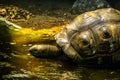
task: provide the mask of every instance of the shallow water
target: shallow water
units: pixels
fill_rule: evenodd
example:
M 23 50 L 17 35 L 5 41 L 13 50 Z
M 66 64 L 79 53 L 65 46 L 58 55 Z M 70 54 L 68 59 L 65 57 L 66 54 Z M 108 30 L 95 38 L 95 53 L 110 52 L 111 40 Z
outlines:
M 25 46 L 21 45 L 22 46 L 18 49 L 24 48 L 24 50 L 22 51 L 18 51 L 20 50 L 13 51 L 12 55 L 6 63 L 5 62 L 1 62 L 5 64 L 2 66 L 0 66 L 0 74 L 2 79 L 5 80 L 29 80 L 48 80 L 120 80 L 120 68 L 116 68 L 112 67 L 107 68 L 102 67 L 102 68 L 96 66 L 92 67 L 83 65 L 75 65 L 77 66 L 68 64 L 65 62 L 55 59 L 42 59 L 36 58 L 29 54 L 28 50 L 29 46 Z M 113 66 L 115 66 L 114 64 Z

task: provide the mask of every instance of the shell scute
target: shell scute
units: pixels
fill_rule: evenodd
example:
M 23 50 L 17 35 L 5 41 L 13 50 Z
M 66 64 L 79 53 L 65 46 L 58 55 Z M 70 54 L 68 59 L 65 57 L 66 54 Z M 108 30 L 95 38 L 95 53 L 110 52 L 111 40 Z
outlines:
M 116 10 L 112 8 L 103 8 L 105 9 L 100 9 L 93 11 L 87 12 L 78 16 L 78 17 L 74 19 L 74 20 L 71 24 L 67 26 L 59 33 L 55 36 L 56 38 L 56 40 L 59 46 L 62 47 L 63 51 L 69 52 L 68 49 L 69 47 L 73 49 L 73 53 L 74 52 L 77 54 L 78 54 L 83 57 L 92 56 L 96 54 L 100 54 L 100 55 L 104 54 L 108 54 L 108 55 L 119 49 L 120 45 L 120 15 L 120 11 Z M 65 39 L 67 42 L 68 43 L 64 43 L 64 48 L 63 47 L 61 42 L 64 42 Z M 72 53 L 64 53 L 71 55 Z M 64 39 L 63 41 L 59 39 Z M 67 47 L 66 49 L 65 47 L 67 46 Z M 69 46 L 68 45 L 69 43 Z

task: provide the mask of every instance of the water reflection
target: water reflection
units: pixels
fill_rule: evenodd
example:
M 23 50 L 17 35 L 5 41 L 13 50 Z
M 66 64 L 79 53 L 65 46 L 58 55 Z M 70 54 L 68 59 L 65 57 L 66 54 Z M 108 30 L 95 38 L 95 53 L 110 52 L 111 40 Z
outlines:
M 108 68 L 110 69 L 104 68 L 90 67 L 89 65 L 89 67 L 85 65 L 84 66 L 78 65 L 70 65 L 66 63 L 62 62 L 58 60 L 46 59 L 39 59 L 34 57 L 30 55 L 28 55 L 30 54 L 26 52 L 22 52 L 24 53 L 12 54 L 13 56 L 10 61 L 11 66 L 15 66 L 11 68 L 10 67 L 8 71 L 7 68 L 4 68 L 3 72 L 5 71 L 4 75 L 2 75 L 2 78 L 5 79 L 15 79 L 15 80 L 17 79 L 22 80 L 20 79 L 29 80 L 27 79 L 33 80 L 31 79 L 38 80 L 118 80 L 120 79 L 119 75 L 120 77 L 120 70 L 118 69 L 113 68 L 115 69 Z M 1 72 L 0 74 L 2 74 Z

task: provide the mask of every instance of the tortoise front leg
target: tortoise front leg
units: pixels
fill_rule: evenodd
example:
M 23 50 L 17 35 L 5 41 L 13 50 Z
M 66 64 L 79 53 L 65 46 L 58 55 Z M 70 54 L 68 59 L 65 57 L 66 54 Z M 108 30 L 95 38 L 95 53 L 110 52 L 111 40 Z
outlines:
M 69 44 L 68 44 L 64 46 L 63 49 L 64 53 L 71 59 L 74 61 L 72 62 L 79 62 L 83 61 L 83 58 L 78 54 L 80 53 L 76 52 L 76 50 Z

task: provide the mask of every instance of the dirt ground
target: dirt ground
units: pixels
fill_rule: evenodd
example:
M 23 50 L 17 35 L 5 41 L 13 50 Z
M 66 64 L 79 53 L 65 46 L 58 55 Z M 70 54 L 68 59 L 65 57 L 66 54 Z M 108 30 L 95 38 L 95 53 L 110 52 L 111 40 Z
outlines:
M 46 0 L 35 0 L 37 1 L 30 0 L 32 1 L 28 0 L 24 0 L 24 2 L 22 1 L 13 0 L 9 1 L 4 1 L 0 4 L 6 6 L 15 6 L 21 9 L 29 11 L 31 14 L 32 12 L 32 16 L 29 20 L 23 21 L 15 21 L 13 22 L 23 27 L 33 27 L 34 29 L 47 28 L 55 26 L 63 25 L 69 23 L 74 19 L 76 15 L 71 14 L 71 11 L 70 13 L 73 4 L 75 0 L 50 0 L 52 1 Z

